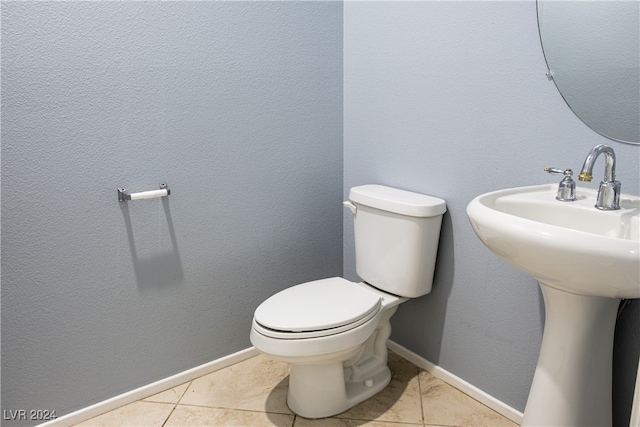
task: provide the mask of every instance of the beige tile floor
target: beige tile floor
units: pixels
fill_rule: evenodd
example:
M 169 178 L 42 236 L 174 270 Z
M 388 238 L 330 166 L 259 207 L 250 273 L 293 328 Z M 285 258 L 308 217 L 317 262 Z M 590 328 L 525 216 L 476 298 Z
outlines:
M 438 379 L 394 353 L 389 353 L 389 365 L 392 372 L 392 379 L 388 387 L 368 400 L 334 417 L 317 420 L 310 420 L 297 416 L 290 411 L 286 403 L 288 376 L 288 365 L 257 356 L 227 368 L 204 376 L 187 383 L 88 420 L 77 426 L 121 426 L 125 427 L 144 426 L 168 427 L 173 426 L 266 426 L 299 427 L 344 427 L 367 426 L 373 427 L 432 426 L 518 426 L 513 422 Z

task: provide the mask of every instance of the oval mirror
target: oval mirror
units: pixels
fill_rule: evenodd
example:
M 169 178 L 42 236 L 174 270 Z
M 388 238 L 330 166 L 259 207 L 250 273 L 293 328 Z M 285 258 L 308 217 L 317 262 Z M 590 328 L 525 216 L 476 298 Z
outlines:
M 537 0 L 537 6 L 540 37 L 550 76 L 568 105 L 585 124 L 602 135 L 616 141 L 640 144 L 640 0 Z

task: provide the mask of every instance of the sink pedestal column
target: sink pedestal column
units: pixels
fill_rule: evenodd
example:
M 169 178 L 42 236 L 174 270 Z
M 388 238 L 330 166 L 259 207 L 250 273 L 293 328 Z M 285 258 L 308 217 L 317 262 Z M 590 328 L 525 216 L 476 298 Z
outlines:
M 543 294 L 546 312 L 543 338 L 539 357 L 524 415 L 523 426 L 594 426 L 603 427 L 612 425 L 612 359 L 614 331 L 619 299 L 578 295 L 556 289 L 539 282 Z

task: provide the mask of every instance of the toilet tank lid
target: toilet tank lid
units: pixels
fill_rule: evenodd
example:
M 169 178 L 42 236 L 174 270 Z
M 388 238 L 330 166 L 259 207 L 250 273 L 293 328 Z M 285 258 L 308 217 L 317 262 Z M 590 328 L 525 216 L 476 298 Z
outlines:
M 442 199 L 422 194 L 380 185 L 363 185 L 351 188 L 349 198 L 353 202 L 378 209 L 399 214 L 416 217 L 431 217 L 443 214 L 446 210 L 446 203 Z

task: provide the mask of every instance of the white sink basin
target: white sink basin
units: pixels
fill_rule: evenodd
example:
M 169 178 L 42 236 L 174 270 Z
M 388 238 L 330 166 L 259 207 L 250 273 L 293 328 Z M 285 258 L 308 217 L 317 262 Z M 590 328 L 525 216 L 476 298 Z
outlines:
M 620 198 L 621 209 L 606 211 L 595 208 L 596 190 L 577 188 L 577 201 L 563 202 L 555 200 L 557 185 L 540 185 L 502 190 L 481 195 L 470 202 L 466 210 L 473 228 L 484 244 L 500 258 L 537 279 L 543 294 L 545 306 L 545 326 L 537 365 L 524 414 L 523 426 L 612 426 L 611 388 L 613 341 L 617 311 L 621 299 L 640 298 L 640 197 L 624 195 Z
M 640 196 L 621 195 L 621 210 L 607 211 L 595 209 L 594 204 L 597 191 L 577 187 L 577 200 L 573 202 L 561 202 L 555 199 L 557 185 L 551 184 L 501 190 L 484 194 L 476 198 L 468 205 L 467 212 L 474 230 L 485 245 L 503 260 L 550 286 L 578 294 L 613 298 L 640 298 Z

